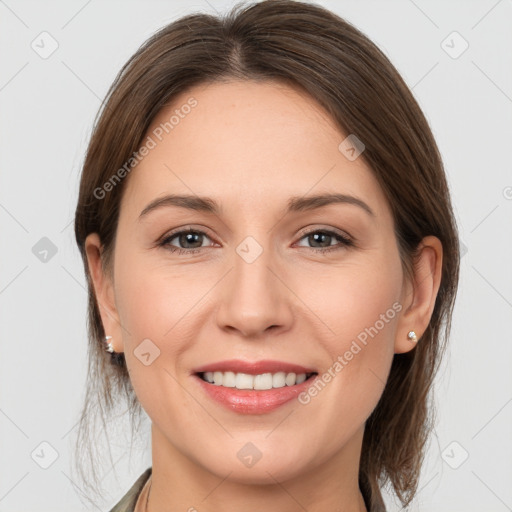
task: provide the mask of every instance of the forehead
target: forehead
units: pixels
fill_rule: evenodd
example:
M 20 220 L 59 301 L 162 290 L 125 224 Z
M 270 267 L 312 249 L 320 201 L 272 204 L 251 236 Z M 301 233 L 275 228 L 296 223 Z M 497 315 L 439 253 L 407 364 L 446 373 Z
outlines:
M 255 208 L 270 210 L 273 204 L 281 208 L 288 197 L 324 192 L 337 192 L 371 199 L 377 211 L 385 199 L 370 169 L 361 158 L 351 161 L 339 149 L 340 143 L 347 137 L 318 103 L 303 91 L 285 84 L 273 82 L 235 81 L 197 85 L 180 94 L 155 117 L 143 142 L 150 140 L 152 148 L 130 174 L 125 195 L 140 211 L 148 201 L 169 193 L 196 194 L 218 198 L 223 208 L 233 207 L 239 211 Z

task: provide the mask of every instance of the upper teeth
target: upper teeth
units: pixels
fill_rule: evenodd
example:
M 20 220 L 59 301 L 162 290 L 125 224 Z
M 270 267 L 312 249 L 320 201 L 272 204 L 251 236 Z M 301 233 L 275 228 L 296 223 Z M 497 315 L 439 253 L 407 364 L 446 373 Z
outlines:
M 203 372 L 203 379 L 208 382 L 226 387 L 234 387 L 238 389 L 246 389 L 265 390 L 275 388 L 281 388 L 285 386 L 290 386 L 304 382 L 307 376 L 304 372 L 300 374 L 292 373 L 278 372 L 274 374 L 268 373 L 254 375 L 242 373 L 226 372 L 214 371 L 216 372 Z

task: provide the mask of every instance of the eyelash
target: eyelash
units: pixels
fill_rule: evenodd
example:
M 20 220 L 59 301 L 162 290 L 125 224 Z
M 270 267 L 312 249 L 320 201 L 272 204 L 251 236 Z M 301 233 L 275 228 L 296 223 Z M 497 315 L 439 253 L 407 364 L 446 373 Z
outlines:
M 334 237 L 341 243 L 332 247 L 322 248 L 317 248 L 309 247 L 310 250 L 316 253 L 323 254 L 349 247 L 353 247 L 354 243 L 352 239 L 348 237 L 327 229 L 316 229 L 303 234 L 299 240 L 301 240 L 313 234 L 319 233 Z M 204 247 L 189 249 L 183 249 L 170 245 L 170 241 L 182 234 L 197 234 L 204 235 L 209 238 L 205 232 L 198 230 L 187 229 L 189 230 L 183 230 L 171 233 L 163 238 L 157 245 L 165 248 L 173 253 L 177 251 L 181 254 L 194 254 L 204 249 Z

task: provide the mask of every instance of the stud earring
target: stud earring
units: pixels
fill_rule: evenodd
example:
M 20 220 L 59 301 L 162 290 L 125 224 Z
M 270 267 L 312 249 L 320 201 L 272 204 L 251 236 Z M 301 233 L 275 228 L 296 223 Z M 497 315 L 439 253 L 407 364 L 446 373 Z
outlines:
M 105 350 L 109 352 L 109 353 L 113 353 L 115 352 L 112 344 L 110 340 L 112 340 L 112 336 L 105 336 L 105 341 L 106 345 Z
M 416 333 L 414 331 L 410 331 L 407 336 L 409 340 L 415 343 L 419 340 L 418 339 Z

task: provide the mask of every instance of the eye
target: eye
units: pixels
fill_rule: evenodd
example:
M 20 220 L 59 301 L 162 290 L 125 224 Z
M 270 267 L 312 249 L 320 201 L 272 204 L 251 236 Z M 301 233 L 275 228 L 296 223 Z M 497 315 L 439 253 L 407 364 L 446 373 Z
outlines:
M 200 248 L 205 246 L 203 244 L 205 238 L 210 238 L 202 231 L 189 229 L 172 233 L 163 238 L 159 245 L 164 247 L 172 252 L 179 251 L 180 254 L 188 253 L 187 254 L 195 253 L 201 250 Z M 177 247 L 171 243 L 175 238 L 181 247 Z
M 353 241 L 346 235 L 329 230 L 313 230 L 303 235 L 300 240 L 307 239 L 308 243 L 312 244 L 313 246 L 309 248 L 316 252 L 324 253 L 342 249 L 346 247 L 350 247 L 354 245 Z M 332 242 L 337 240 L 339 242 L 333 245 Z
M 205 232 L 198 230 L 188 229 L 171 233 L 164 237 L 158 245 L 163 247 L 172 252 L 178 251 L 181 254 L 193 254 L 201 251 L 203 247 L 208 247 L 208 244 L 204 244 L 205 240 L 210 238 Z M 325 253 L 353 246 L 354 244 L 353 240 L 346 235 L 329 230 L 313 230 L 303 234 L 300 240 L 306 239 L 312 246 L 306 247 L 315 252 Z M 179 245 L 178 247 L 172 243 L 175 239 Z M 303 245 L 298 244 L 299 246 L 304 247 Z M 334 244 L 332 242 L 339 242 Z

